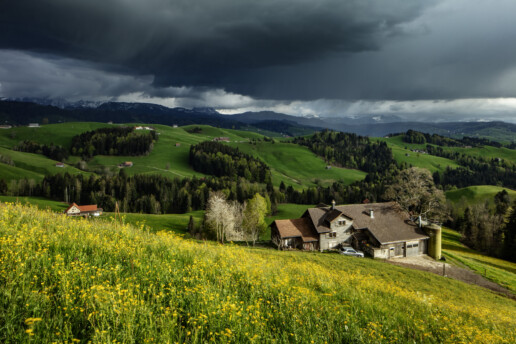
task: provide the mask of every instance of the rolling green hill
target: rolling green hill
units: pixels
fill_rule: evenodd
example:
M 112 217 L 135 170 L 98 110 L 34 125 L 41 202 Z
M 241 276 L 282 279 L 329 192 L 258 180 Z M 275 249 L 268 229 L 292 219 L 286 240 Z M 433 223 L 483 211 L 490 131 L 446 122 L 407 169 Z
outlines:
M 118 165 L 125 161 L 133 161 L 133 167 L 124 169 L 128 175 L 139 174 L 159 174 L 171 177 L 205 176 L 204 174 L 194 171 L 188 163 L 189 149 L 190 145 L 218 137 L 228 137 L 233 145 L 245 152 L 260 158 L 271 167 L 274 185 L 279 186 L 282 181 L 299 189 L 318 184 L 327 185 L 338 180 L 349 183 L 365 178 L 365 174 L 361 171 L 334 167 L 327 170 L 325 162 L 307 149 L 308 148 L 282 142 L 274 143 L 261 141 L 252 145 L 248 142 L 253 139 L 263 139 L 263 135 L 254 132 L 219 128 L 203 125 L 194 125 L 175 128 L 163 125 L 153 125 L 160 135 L 151 153 L 147 156 L 96 156 L 87 162 L 88 169 L 92 171 L 110 171 L 118 174 Z M 65 171 L 75 173 L 82 173 L 69 166 L 65 169 L 56 168 L 51 160 L 38 155 L 7 150 L 25 139 L 47 144 L 54 143 L 69 148 L 72 137 L 83 132 L 111 125 L 102 123 L 87 123 L 77 122 L 42 126 L 38 128 L 17 127 L 7 130 L 0 131 L 0 154 L 4 153 L 16 159 L 16 167 L 23 170 L 0 166 L 0 175 L 7 179 L 19 179 L 25 177 L 40 180 L 44 174 L 52 174 Z M 67 162 L 71 164 L 78 162 L 80 157 L 70 157 Z M 195 128 L 200 128 L 200 132 L 188 132 Z
M 513 163 L 516 163 L 516 150 L 505 148 L 499 148 L 491 146 L 485 146 L 481 147 L 466 148 L 460 147 L 442 147 L 444 151 L 457 152 L 477 157 L 489 158 L 490 159 L 501 158 Z M 414 149 L 425 150 L 427 144 L 412 144 L 403 142 L 401 135 L 385 138 L 378 138 L 378 140 L 382 140 L 388 143 L 388 144 L 394 151 L 394 147 L 405 151 L 410 154 L 410 149 Z M 439 159 L 444 159 L 442 165 L 446 161 L 451 162 L 451 167 L 457 167 L 456 163 L 448 159 L 441 158 L 428 155 L 424 155 L 428 159 L 436 158 Z M 417 166 L 420 167 L 427 167 L 423 166 Z M 424 156 L 420 154 L 420 157 Z
M 85 122 L 72 122 L 67 123 L 43 125 L 37 128 L 31 128 L 23 126 L 16 127 L 9 129 L 0 131 L 0 146 L 11 148 L 19 143 L 20 141 L 29 140 L 44 144 L 49 144 L 53 143 L 65 147 L 70 147 L 72 137 L 84 132 L 110 126 L 111 125 L 105 123 Z
M 19 179 L 24 178 L 33 179 L 37 181 L 41 180 L 46 175 L 51 175 L 64 172 L 67 172 L 71 174 L 90 174 L 90 173 L 82 171 L 72 166 L 66 165 L 63 167 L 56 167 L 57 161 L 52 160 L 44 156 L 37 154 L 15 151 L 0 146 L 0 155 L 10 157 L 14 163 L 16 168 L 12 170 L 19 173 L 18 174 L 10 178 L 6 175 L 0 172 L 0 175 L 5 179 Z
M 459 166 L 455 161 L 448 159 L 430 155 L 413 152 L 411 149 L 425 150 L 425 145 L 410 144 L 406 144 L 401 140 L 401 136 L 394 136 L 396 137 L 384 138 L 373 138 L 373 140 L 383 141 L 387 142 L 388 146 L 392 149 L 395 160 L 400 163 L 406 163 L 416 167 L 425 168 L 431 171 L 432 173 L 437 171 L 442 172 L 448 167 L 455 168 Z
M 259 158 L 272 168 L 273 182 L 277 187 L 282 181 L 287 185 L 291 185 L 298 188 L 303 188 L 308 186 L 321 185 L 327 185 L 337 180 L 350 184 L 355 181 L 365 178 L 367 173 L 357 170 L 334 167 L 326 169 L 327 164 L 321 158 L 317 156 L 306 147 L 301 146 L 290 143 L 278 142 L 273 144 L 269 142 L 259 142 L 255 144 L 230 143 L 233 147 L 238 147 L 241 151 Z
M 468 268 L 496 283 L 503 286 L 516 294 L 516 263 L 511 262 L 496 258 L 484 255 L 463 245 L 460 241 L 461 235 L 455 231 L 447 228 L 443 228 L 443 237 L 442 246 L 444 255 L 448 261 L 460 266 Z
M 177 342 L 200 343 L 210 342 L 311 343 L 335 342 L 378 343 L 432 343 L 455 342 L 480 343 L 510 343 L 516 336 L 516 302 L 481 288 L 431 274 L 390 265 L 371 259 L 358 259 L 335 254 L 319 254 L 247 248 L 185 240 L 171 233 L 150 233 L 125 225 L 76 219 L 15 205 L 1 205 L 0 211 L 0 286 L 1 342 L 147 342 Z
M 446 199 L 461 208 L 472 205 L 477 204 L 482 204 L 488 201 L 492 203 L 495 195 L 503 190 L 506 190 L 513 201 L 516 200 L 516 191 L 506 188 L 496 186 L 486 185 L 481 185 L 479 186 L 472 186 L 464 188 L 452 190 L 446 192 Z

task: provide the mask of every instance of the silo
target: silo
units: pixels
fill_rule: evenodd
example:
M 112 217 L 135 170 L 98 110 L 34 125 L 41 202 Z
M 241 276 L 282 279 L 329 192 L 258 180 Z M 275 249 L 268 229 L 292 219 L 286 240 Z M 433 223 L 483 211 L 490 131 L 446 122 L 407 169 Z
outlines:
M 430 238 L 428 242 L 428 255 L 437 260 L 441 259 L 442 232 L 441 227 L 435 224 L 431 224 L 424 227 L 424 228 Z

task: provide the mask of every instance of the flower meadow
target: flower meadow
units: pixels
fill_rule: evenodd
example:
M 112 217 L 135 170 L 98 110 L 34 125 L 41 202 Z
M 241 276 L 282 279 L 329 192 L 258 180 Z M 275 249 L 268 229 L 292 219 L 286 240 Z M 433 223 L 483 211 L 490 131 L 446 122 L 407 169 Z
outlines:
M 368 259 L 359 259 L 332 254 L 275 251 L 193 241 L 168 232 L 151 233 L 142 227 L 138 228 L 120 223 L 67 218 L 63 215 L 16 204 L 0 204 L 0 343 L 264 343 L 511 343 L 516 337 L 516 302 L 477 287 L 418 271 L 414 271 Z

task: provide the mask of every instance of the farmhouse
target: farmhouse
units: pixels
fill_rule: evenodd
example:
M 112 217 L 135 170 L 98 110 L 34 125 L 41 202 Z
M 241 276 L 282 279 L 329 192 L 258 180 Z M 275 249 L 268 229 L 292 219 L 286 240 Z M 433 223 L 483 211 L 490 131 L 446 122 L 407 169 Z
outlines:
M 133 166 L 133 162 L 129 161 L 126 161 L 118 165 L 119 168 L 131 167 Z
M 364 251 L 375 258 L 389 258 L 415 256 L 429 253 L 435 258 L 440 258 L 440 227 L 411 221 L 409 215 L 401 209 L 397 203 L 393 202 L 382 203 L 360 204 L 337 206 L 333 203 L 332 207 L 324 206 L 308 209 L 300 219 L 286 220 L 275 220 L 271 226 L 271 240 L 279 249 L 330 250 L 342 245 L 351 246 Z
M 38 128 L 40 127 L 39 123 L 29 123 L 28 126 L 30 128 Z
M 220 141 L 225 142 L 230 142 L 230 141 L 229 137 L 216 137 L 212 140 L 218 142 Z
M 11 129 L 12 127 L 12 125 L 0 125 L 0 129 Z
M 135 126 L 134 129 L 137 130 L 146 130 L 153 131 L 154 129 L 153 127 L 145 126 Z
M 97 205 L 88 205 L 80 206 L 75 203 L 72 203 L 69 208 L 65 210 L 65 214 L 69 216 L 82 216 L 86 217 L 93 216 L 100 216 L 102 213 L 103 209 L 99 208 L 97 208 Z
M 64 168 L 65 166 L 65 164 L 61 162 L 59 162 L 54 165 L 57 167 Z

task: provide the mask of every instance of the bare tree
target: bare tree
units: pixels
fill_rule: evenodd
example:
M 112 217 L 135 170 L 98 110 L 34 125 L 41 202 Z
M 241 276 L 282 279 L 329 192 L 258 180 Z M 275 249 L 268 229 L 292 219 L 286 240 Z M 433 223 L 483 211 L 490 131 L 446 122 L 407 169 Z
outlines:
M 243 206 L 237 202 L 228 202 L 225 195 L 219 192 L 211 193 L 207 203 L 206 217 L 208 225 L 214 229 L 217 240 L 223 244 L 227 236 L 232 236 L 240 230 L 242 221 L 242 212 Z
M 442 219 L 444 215 L 445 201 L 444 192 L 436 187 L 431 174 L 428 170 L 415 167 L 401 171 L 396 181 L 388 187 L 383 198 L 396 201 L 403 209 L 416 215 L 427 217 L 431 217 L 435 219 Z
M 229 211 L 233 213 L 234 222 L 233 226 L 228 226 L 226 234 L 226 240 L 241 241 L 245 239 L 245 233 L 242 226 L 243 218 L 244 214 L 243 214 L 246 204 L 242 204 L 236 201 L 231 201 L 233 202 L 228 202 Z

